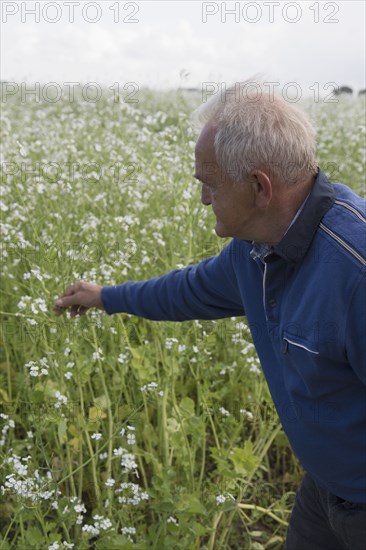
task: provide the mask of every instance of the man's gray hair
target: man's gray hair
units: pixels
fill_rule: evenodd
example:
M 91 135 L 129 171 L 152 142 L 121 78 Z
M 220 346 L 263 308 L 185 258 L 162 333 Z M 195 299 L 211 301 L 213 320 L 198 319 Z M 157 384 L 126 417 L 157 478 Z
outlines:
M 317 172 L 317 162 L 315 156 L 315 130 L 307 116 L 293 105 L 273 93 L 270 87 L 262 84 L 260 79 L 249 79 L 243 82 L 237 82 L 228 88 L 213 95 L 206 103 L 202 103 L 190 116 L 194 127 L 202 129 L 207 123 L 217 128 L 214 140 L 216 159 L 219 166 L 237 183 L 247 180 L 254 169 L 262 170 L 284 183 L 293 184 L 299 183 Z

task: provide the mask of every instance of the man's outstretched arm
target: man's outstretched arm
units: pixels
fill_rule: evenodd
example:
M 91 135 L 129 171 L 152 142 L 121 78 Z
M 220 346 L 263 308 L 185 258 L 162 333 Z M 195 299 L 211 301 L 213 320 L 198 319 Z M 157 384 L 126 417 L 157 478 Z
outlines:
M 97 287 L 100 296 L 92 298 L 91 293 L 96 292 L 95 285 L 90 286 L 90 301 L 88 306 L 88 292 L 85 286 L 78 291 L 67 289 L 62 297 L 62 308 L 71 307 L 72 314 L 77 312 L 83 314 L 91 307 L 98 307 L 106 311 L 109 315 L 123 312 L 154 320 L 182 321 L 196 319 L 215 319 L 244 315 L 244 310 L 237 283 L 234 267 L 235 258 L 234 253 L 235 241 L 233 240 L 216 256 L 208 258 L 197 264 L 181 270 L 176 269 L 165 275 L 138 282 L 130 281 L 115 286 Z

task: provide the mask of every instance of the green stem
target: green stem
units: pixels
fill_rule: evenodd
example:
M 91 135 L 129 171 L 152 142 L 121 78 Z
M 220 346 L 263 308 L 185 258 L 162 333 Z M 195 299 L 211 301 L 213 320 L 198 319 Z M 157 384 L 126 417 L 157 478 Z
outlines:
M 83 469 L 82 467 L 79 471 L 78 482 L 79 486 L 78 487 L 78 496 L 79 500 L 82 500 L 83 480 Z M 83 452 L 82 448 L 83 448 L 82 444 L 80 444 L 79 457 L 79 464 L 83 464 Z M 71 474 L 72 475 L 73 475 L 72 471 Z
M 163 445 L 163 450 L 164 464 L 166 467 L 169 463 L 169 446 L 167 433 L 167 415 L 166 411 L 167 401 L 168 396 L 167 387 L 165 386 L 163 391 L 163 395 L 161 409 L 161 422 L 160 431 L 162 435 Z
M 74 478 L 72 474 L 72 466 L 71 462 L 70 449 L 68 443 L 66 442 L 67 462 L 68 469 L 70 477 L 71 487 L 73 496 L 76 496 L 77 494 L 75 485 Z
M 223 515 L 223 512 L 219 512 L 215 515 L 212 527 L 212 532 L 208 545 L 208 550 L 214 550 L 214 546 L 216 534 L 216 531 L 220 521 Z
M 189 465 L 189 473 L 190 491 L 194 491 L 194 469 L 192 459 L 189 442 L 187 436 L 184 426 L 182 418 L 180 414 L 179 408 L 174 398 L 173 403 L 173 407 L 177 415 L 181 430 L 181 432 L 185 441 L 187 451 L 188 455 Z
M 98 482 L 95 457 L 99 451 L 94 454 L 88 431 L 85 428 L 83 425 L 84 431 L 83 429 L 88 448 L 90 456 L 90 460 L 92 467 L 92 473 L 94 485 L 95 494 L 97 502 L 99 502 L 100 496 L 100 491 L 99 487 Z M 81 386 L 79 384 L 79 391 L 82 417 L 85 418 L 85 412 L 83 395 Z
M 0 550 L 3 548 L 3 544 L 7 543 L 6 539 L 13 524 L 17 517 L 21 512 L 21 510 L 18 510 L 12 519 L 5 534 L 2 542 L 1 543 Z
M 103 370 L 102 360 L 98 359 L 99 371 L 100 378 L 102 382 L 103 390 L 106 397 L 107 402 L 108 422 L 108 447 L 107 470 L 107 479 L 110 479 L 112 476 L 111 472 L 112 472 L 113 443 L 113 436 L 114 428 L 113 417 L 111 409 L 111 401 L 107 387 Z M 92 328 L 95 346 L 95 350 L 97 351 L 98 347 L 96 334 L 94 325 Z M 108 487 L 107 493 L 109 502 L 112 502 L 113 492 L 111 487 Z
M 256 510 L 263 513 L 268 515 L 282 525 L 283 525 L 287 527 L 289 522 L 285 522 L 287 521 L 281 519 L 268 509 L 256 505 L 248 504 L 244 504 L 238 503 L 237 506 L 242 509 Z
M 281 429 L 281 425 L 279 422 L 276 428 L 272 433 L 271 437 L 268 439 L 261 452 L 257 458 L 257 465 L 261 464 L 263 459 L 272 443 Z M 255 468 L 248 477 L 248 482 L 251 482 L 252 479 L 257 470 L 257 468 Z
M 12 400 L 12 394 L 11 375 L 10 356 L 9 357 L 8 349 L 6 343 L 4 343 L 6 357 L 7 369 L 7 375 L 8 395 L 9 401 L 11 404 Z

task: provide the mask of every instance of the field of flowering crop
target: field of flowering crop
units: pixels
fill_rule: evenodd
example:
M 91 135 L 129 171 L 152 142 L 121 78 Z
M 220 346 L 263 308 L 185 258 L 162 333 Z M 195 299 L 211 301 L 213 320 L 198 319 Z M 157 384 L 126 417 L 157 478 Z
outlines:
M 87 101 L 81 96 L 71 103 L 66 97 L 56 102 L 13 96 L 2 104 L 1 196 L 2 272 L 0 371 L 0 549 L 167 549 L 277 549 L 282 546 L 295 492 L 303 474 L 300 466 L 293 456 L 278 421 L 253 345 L 245 318 L 177 323 L 150 321 L 124 314 L 109 316 L 96 309 L 84 317 L 53 316 L 52 305 L 65 287 L 79 279 L 106 285 L 154 277 L 214 255 L 229 241 L 215 237 L 213 213 L 200 203 L 200 188 L 194 181 L 194 144 L 197 137 L 189 122 L 189 114 L 200 102 L 199 94 L 179 92 L 156 93 L 141 90 L 136 104 L 106 93 L 98 102 Z M 342 181 L 364 194 L 364 99 L 339 98 L 338 103 L 304 102 L 318 130 L 318 158 L 321 167 L 333 181 Z

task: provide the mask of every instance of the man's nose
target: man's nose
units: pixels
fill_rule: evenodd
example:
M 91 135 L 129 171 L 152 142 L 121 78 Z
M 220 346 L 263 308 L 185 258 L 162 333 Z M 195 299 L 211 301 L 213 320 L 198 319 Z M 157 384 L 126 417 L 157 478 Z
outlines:
M 211 200 L 210 191 L 205 184 L 202 185 L 201 200 L 202 204 L 208 206 L 211 204 Z

